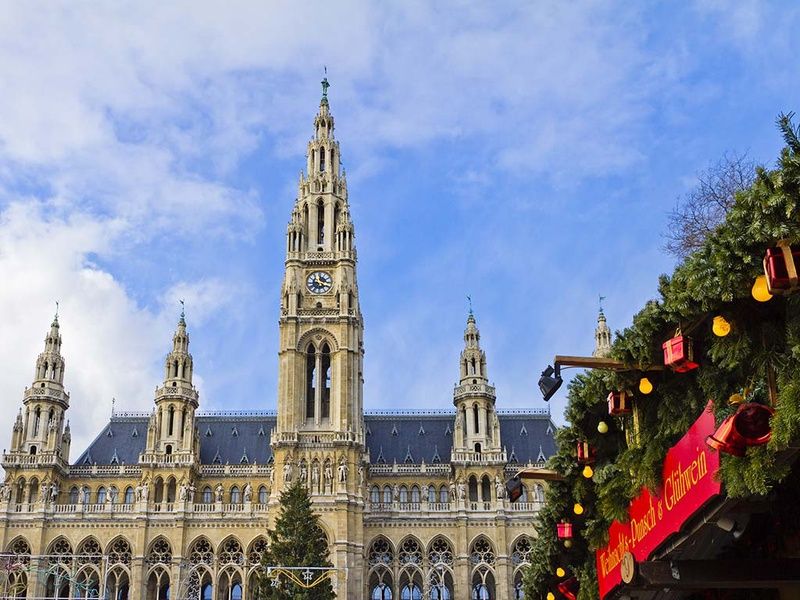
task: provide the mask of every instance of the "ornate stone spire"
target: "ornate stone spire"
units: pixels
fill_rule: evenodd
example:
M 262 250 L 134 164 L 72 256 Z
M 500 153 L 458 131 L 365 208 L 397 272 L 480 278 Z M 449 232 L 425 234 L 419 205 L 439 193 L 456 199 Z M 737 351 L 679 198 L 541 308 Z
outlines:
M 198 460 L 199 445 L 194 427 L 195 411 L 199 405 L 199 394 L 192 384 L 193 372 L 193 360 L 189 350 L 189 337 L 187 331 L 184 303 L 181 299 L 181 312 L 173 339 L 173 350 L 166 356 L 164 381 L 161 387 L 156 388 L 155 401 L 156 407 L 150 418 L 145 452 L 140 455 L 139 463 L 161 464 L 173 462 L 191 464 Z
M 192 356 L 188 351 L 189 339 L 185 317 L 185 305 L 183 300 L 181 300 L 181 311 L 176 330 L 173 336 L 173 350 L 167 356 L 165 360 L 165 385 L 169 382 L 181 382 L 190 385 L 192 384 L 193 367 Z
M 470 308 L 464 333 L 465 346 L 460 356 L 460 379 L 454 390 L 454 404 L 457 410 L 455 426 L 453 462 L 467 462 L 504 461 L 505 457 L 501 450 L 499 422 L 495 409 L 496 396 L 494 387 L 489 385 L 485 354 L 480 345 L 480 334 L 472 308 L 470 299 Z
M 592 354 L 594 357 L 603 358 L 609 357 L 611 352 L 611 332 L 607 324 L 605 315 L 603 311 L 602 304 L 603 297 L 601 295 L 600 299 L 601 303 L 597 320 L 597 326 L 595 332 L 595 347 Z
M 68 459 L 69 444 L 64 445 L 62 439 L 65 413 L 69 405 L 69 394 L 64 391 L 63 383 L 64 379 L 65 361 L 61 354 L 61 339 L 57 304 L 56 313 L 44 341 L 44 351 L 37 356 L 34 379 L 30 388 L 25 390 L 23 403 L 25 408 L 15 421 L 12 436 L 12 452 L 31 455 L 40 455 L 39 464 L 54 464 Z

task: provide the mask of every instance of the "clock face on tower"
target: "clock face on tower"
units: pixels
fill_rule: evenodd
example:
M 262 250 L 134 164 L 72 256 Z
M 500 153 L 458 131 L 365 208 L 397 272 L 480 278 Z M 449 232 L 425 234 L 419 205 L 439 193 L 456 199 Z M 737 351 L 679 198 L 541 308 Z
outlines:
M 322 271 L 315 271 L 310 274 L 307 279 L 307 287 L 313 294 L 321 294 L 326 293 L 332 289 L 332 277 L 329 273 Z

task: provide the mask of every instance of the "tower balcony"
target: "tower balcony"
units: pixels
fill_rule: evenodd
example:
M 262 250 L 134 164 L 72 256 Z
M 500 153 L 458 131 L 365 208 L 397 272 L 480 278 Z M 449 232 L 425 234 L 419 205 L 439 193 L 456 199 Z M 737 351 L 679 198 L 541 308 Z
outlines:
M 325 264 L 340 260 L 349 260 L 355 262 L 357 259 L 357 251 L 354 249 L 346 251 L 310 251 L 288 252 L 286 261 L 303 261 L 310 264 Z
M 472 384 L 455 385 L 454 389 L 454 398 L 456 399 L 474 397 L 485 397 L 487 396 L 496 397 L 495 387 L 484 383 L 476 383 Z
M 59 386 L 57 387 L 48 382 L 42 384 L 38 384 L 38 387 L 26 388 L 24 392 L 24 402 L 39 400 L 47 400 L 59 402 L 65 407 L 69 404 L 70 394 L 66 392 Z
M 155 400 L 157 401 L 161 399 L 173 398 L 177 397 L 190 400 L 197 406 L 198 404 L 199 395 L 197 391 L 193 386 L 182 384 L 174 381 L 173 384 L 168 385 L 164 385 L 156 389 Z

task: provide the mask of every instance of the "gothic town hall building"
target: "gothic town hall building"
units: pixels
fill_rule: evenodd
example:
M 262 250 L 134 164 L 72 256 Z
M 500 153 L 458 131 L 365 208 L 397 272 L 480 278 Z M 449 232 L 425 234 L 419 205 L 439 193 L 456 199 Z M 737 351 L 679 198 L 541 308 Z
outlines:
M 468 314 L 461 357 L 453 356 L 453 374 L 458 376 L 449 410 L 443 398 L 441 410 L 365 412 L 362 388 L 364 351 L 354 227 L 327 95 L 323 93 L 286 237 L 285 277 L 280 298 L 277 411 L 201 413 L 186 319 L 180 316 L 151 413 L 117 413 L 76 460 L 70 461 L 69 403 L 59 322 L 53 320 L 14 426 L 11 447 L 2 457 L 5 478 L 0 497 L 0 595 L 24 598 L 107 598 L 111 600 L 240 600 L 252 598 L 256 567 L 267 543 L 265 533 L 277 514 L 280 490 L 298 478 L 307 486 L 327 536 L 331 559 L 338 571 L 333 584 L 339 598 L 378 600 L 521 599 L 521 568 L 529 561 L 533 519 L 543 500 L 544 484 L 530 479 L 524 497 L 512 504 L 505 496 L 503 481 L 523 466 L 540 467 L 554 451 L 554 426 L 546 410 L 499 411 L 475 317 Z

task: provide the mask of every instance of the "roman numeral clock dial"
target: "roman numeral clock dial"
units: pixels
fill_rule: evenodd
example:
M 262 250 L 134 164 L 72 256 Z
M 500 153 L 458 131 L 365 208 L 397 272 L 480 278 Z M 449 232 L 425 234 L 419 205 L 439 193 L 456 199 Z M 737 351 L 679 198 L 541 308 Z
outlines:
M 332 277 L 329 273 L 322 271 L 315 271 L 308 275 L 307 282 L 307 287 L 309 291 L 315 294 L 323 294 L 329 292 L 332 287 Z

